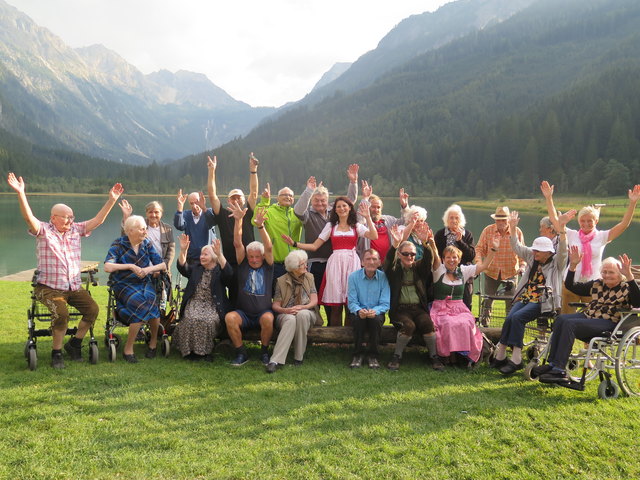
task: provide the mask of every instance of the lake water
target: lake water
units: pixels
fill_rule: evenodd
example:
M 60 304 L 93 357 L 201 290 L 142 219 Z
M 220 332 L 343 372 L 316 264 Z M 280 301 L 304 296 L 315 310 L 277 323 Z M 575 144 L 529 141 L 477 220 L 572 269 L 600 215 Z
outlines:
M 26 225 L 20 214 L 16 195 L 0 195 L 0 250 L 2 254 L 0 258 L 0 277 L 35 267 L 35 239 L 27 233 Z M 106 194 L 102 196 L 78 196 L 66 197 L 59 195 L 30 196 L 29 200 L 34 213 L 40 220 L 49 220 L 51 206 L 56 203 L 65 203 L 72 208 L 77 219 L 82 221 L 93 217 L 106 201 Z M 121 210 L 116 205 L 103 225 L 94 230 L 91 236 L 83 240 L 82 259 L 102 263 L 113 240 L 120 235 Z M 606 247 L 605 256 L 616 256 L 622 253 L 628 253 L 636 264 L 640 264 L 640 249 L 637 241 L 640 235 L 640 223 L 636 222 L 620 237 Z M 429 211 L 428 221 L 434 231 L 442 228 L 442 213 L 452 201 L 444 200 L 412 198 L 410 202 L 424 207 Z M 474 235 L 476 242 L 484 227 L 494 221 L 488 216 L 494 211 L 482 211 L 466 209 L 467 227 Z M 538 234 L 538 226 L 541 215 L 525 215 L 521 217 L 520 226 L 523 232 L 528 246 Z M 158 199 L 157 195 L 126 197 L 134 208 L 134 213 L 144 215 L 144 207 L 150 200 Z M 164 222 L 172 224 L 177 201 L 172 197 L 159 198 L 165 208 Z M 399 209 L 397 198 L 384 199 L 385 205 L 384 213 L 398 215 Z M 601 230 L 611 228 L 617 221 L 604 220 L 598 225 Z M 569 227 L 577 228 L 577 223 L 574 219 Z M 101 273 L 101 284 L 104 284 L 105 274 Z

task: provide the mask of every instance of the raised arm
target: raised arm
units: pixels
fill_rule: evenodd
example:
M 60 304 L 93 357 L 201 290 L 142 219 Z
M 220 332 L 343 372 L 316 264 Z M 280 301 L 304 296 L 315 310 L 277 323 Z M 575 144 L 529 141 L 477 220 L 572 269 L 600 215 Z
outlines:
M 551 222 L 555 230 L 559 232 L 561 227 L 558 221 L 558 217 L 556 209 L 553 200 L 554 186 L 549 184 L 547 181 L 542 181 L 540 188 L 545 200 L 548 215 Z
M 218 258 L 218 263 L 221 269 L 224 269 L 227 263 L 227 261 L 225 257 L 224 256 L 220 239 L 214 239 L 212 242 L 212 247 L 214 252 Z
M 25 189 L 25 184 L 22 177 L 16 177 L 14 173 L 12 172 L 8 174 L 8 184 L 15 190 L 18 195 L 20 210 L 23 217 L 28 226 L 29 230 L 32 234 L 37 234 L 40 228 L 40 222 L 33 213 L 27 199 Z
M 359 164 L 350 164 L 347 170 L 347 174 L 349 181 L 347 192 L 347 197 L 355 204 L 357 199 L 358 191 L 358 180 Z
M 409 194 L 405 192 L 404 188 L 399 189 L 399 201 L 401 209 L 401 210 L 405 210 L 408 206 L 409 200 Z
M 307 181 L 306 188 L 302 193 L 298 199 L 294 206 L 294 212 L 297 217 L 304 223 L 308 220 L 309 214 L 308 210 L 311 198 L 317 186 L 315 177 L 311 176 Z M 319 184 L 322 185 L 322 182 Z
M 102 224 L 124 190 L 120 183 L 116 183 L 109 191 L 109 196 L 107 201 L 101 209 L 96 215 L 96 216 L 86 222 L 86 229 L 88 233 L 93 230 Z
M 249 180 L 250 190 L 247 202 L 251 209 L 255 210 L 258 200 L 259 183 L 258 176 L 258 171 L 259 161 L 254 155 L 252 151 L 249 157 Z
M 178 265 L 185 265 L 187 260 L 187 254 L 190 243 L 189 236 L 183 233 L 179 237 L 180 247 L 180 251 L 178 259 Z
M 217 157 L 214 155 L 213 159 L 208 155 L 207 169 L 208 167 L 208 178 L 207 182 L 209 199 L 212 206 L 213 211 L 217 216 L 220 212 L 221 206 L 220 198 L 217 196 L 216 177 L 217 161 Z
M 500 237 L 497 235 L 493 237 L 493 241 L 486 256 L 482 258 L 481 262 L 476 264 L 476 276 L 487 269 L 494 259 L 500 245 Z
M 296 248 L 302 249 L 302 250 L 314 252 L 324 244 L 325 240 L 318 238 L 312 243 L 304 243 L 295 241 L 289 236 L 282 234 L 281 237 L 285 243 Z
M 640 199 L 640 185 L 635 185 L 632 190 L 628 190 L 629 204 L 627 209 L 624 215 L 622 220 L 616 225 L 609 230 L 608 238 L 608 242 L 612 241 L 623 233 L 627 229 L 631 222 L 638 199 Z
M 237 263 L 240 264 L 245 258 L 245 249 L 242 240 L 243 219 L 247 211 L 247 208 L 243 208 L 236 204 L 232 203 L 228 206 L 232 213 L 234 220 L 233 242 L 236 254 Z
M 369 207 L 366 203 L 361 203 L 359 206 L 358 213 L 361 217 L 365 219 L 367 224 L 368 230 L 364 235 L 364 237 L 373 240 L 377 240 L 378 236 L 378 233 L 373 222 L 371 218 Z
M 266 208 L 257 208 L 254 220 L 257 228 L 258 228 L 261 239 L 264 246 L 264 254 L 265 260 L 269 265 L 273 265 L 274 262 L 272 242 L 268 233 L 264 225 L 265 221 L 268 219 L 267 214 Z

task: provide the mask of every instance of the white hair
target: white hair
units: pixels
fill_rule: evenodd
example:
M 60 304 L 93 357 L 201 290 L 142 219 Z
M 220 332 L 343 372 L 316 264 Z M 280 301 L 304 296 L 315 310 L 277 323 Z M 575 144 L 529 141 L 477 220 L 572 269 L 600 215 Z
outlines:
M 303 250 L 294 250 L 289 253 L 286 257 L 284 261 L 284 265 L 287 272 L 291 272 L 299 268 L 301 263 L 305 262 L 309 259 L 307 253 Z
M 622 273 L 622 266 L 621 262 L 617 259 L 613 257 L 607 257 L 602 261 L 600 271 L 601 275 L 605 267 L 610 266 L 608 267 L 613 267 L 617 270 L 619 271 L 622 281 L 626 281 L 627 280 L 626 276 Z
M 426 221 L 427 217 L 427 210 L 422 207 L 416 205 L 412 205 L 406 209 L 403 215 L 404 220 L 407 225 L 413 217 L 414 213 L 418 213 L 418 219 Z
M 445 211 L 442 218 L 445 227 L 447 227 L 449 215 L 452 213 L 457 213 L 460 219 L 459 224 L 461 228 L 464 228 L 466 224 L 466 218 L 462 211 L 461 207 L 456 204 L 451 204 Z
M 259 251 L 261 255 L 264 255 L 264 246 L 261 242 L 257 241 L 253 241 L 246 246 L 246 252 L 253 251 Z
M 135 215 L 130 215 L 124 222 L 123 228 L 126 234 L 130 233 L 134 228 L 138 228 L 142 226 L 146 226 L 146 221 L 143 216 Z

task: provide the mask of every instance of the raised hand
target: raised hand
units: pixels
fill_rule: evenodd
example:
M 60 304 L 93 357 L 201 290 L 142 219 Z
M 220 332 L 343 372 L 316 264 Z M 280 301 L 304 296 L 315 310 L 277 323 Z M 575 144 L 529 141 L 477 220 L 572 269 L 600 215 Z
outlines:
M 201 191 L 199 192 L 198 193 L 198 204 L 202 211 L 204 213 L 206 209 L 206 199 L 203 192 Z
M 404 188 L 399 189 L 399 199 L 400 205 L 402 209 L 407 208 L 409 199 L 409 194 L 405 192 Z
M 359 164 L 350 164 L 347 169 L 347 173 L 350 183 L 357 183 L 358 179 Z
M 389 231 L 392 241 L 392 246 L 397 249 L 400 244 L 402 240 L 402 234 L 399 229 L 398 225 L 393 225 Z
M 426 222 L 422 222 L 415 225 L 412 232 L 422 243 L 426 243 L 433 238 L 433 233 L 429 226 Z
M 249 208 L 244 208 L 240 205 L 236 203 L 230 203 L 228 206 L 231 213 L 228 217 L 233 217 L 234 219 L 241 220 L 245 215 L 248 209 Z
M 520 220 L 518 211 L 513 210 L 515 211 L 511 211 L 508 220 L 508 224 L 512 232 L 515 232 L 515 229 L 519 223 L 519 219 Z
M 221 256 L 222 252 L 221 248 L 222 248 L 220 239 L 216 238 L 217 239 L 213 239 L 211 243 L 214 253 L 219 257 Z
M 217 158 L 214 154 L 213 159 L 209 156 L 206 158 L 208 158 L 207 165 L 208 169 L 213 170 L 215 173 L 217 166 Z
M 497 234 L 493 236 L 490 248 L 498 250 L 500 246 L 501 236 L 498 234 Z
M 571 209 L 563 214 L 558 215 L 558 221 L 562 226 L 566 225 L 569 221 L 573 219 L 577 213 L 575 209 Z
M 117 201 L 120 196 L 124 191 L 124 190 L 123 186 L 119 183 L 115 183 L 109 192 L 109 197 L 115 201 L 113 202 Z
M 581 262 L 583 255 L 578 246 L 574 245 L 569 247 L 569 259 L 570 265 L 573 269 L 574 268 Z
M 548 181 L 542 181 L 540 187 L 542 193 L 545 198 L 551 198 L 554 192 L 554 186 L 549 184 Z
M 271 195 L 270 185 L 271 184 L 267 183 L 265 189 L 263 190 L 262 197 L 266 199 L 270 199 Z
M 373 192 L 372 186 L 368 184 L 367 180 L 362 180 L 361 185 L 362 183 L 362 192 L 363 198 L 368 198 Z
M 633 188 L 628 191 L 628 196 L 630 201 L 636 203 L 640 198 L 640 185 L 635 185 Z
M 365 218 L 365 219 L 369 219 L 371 214 L 370 213 L 369 206 L 368 202 L 361 202 L 359 205 L 358 210 L 358 214 Z
M 179 239 L 180 247 L 181 251 L 185 251 L 188 250 L 190 244 L 190 240 L 189 236 L 183 233 L 179 235 Z
M 25 191 L 25 185 L 24 181 L 22 177 L 16 177 L 14 173 L 12 172 L 8 174 L 8 176 L 7 180 L 9 185 L 18 193 L 24 193 Z
M 178 208 L 179 211 L 183 211 L 184 205 L 187 199 L 187 195 L 182 193 L 182 189 L 179 189 L 177 196 L 177 200 Z
M 128 217 L 132 215 L 133 209 L 133 208 L 126 199 L 122 199 L 119 204 L 118 204 L 121 209 L 123 216 L 123 220 L 128 218 Z
M 253 152 L 251 152 L 249 158 L 249 163 L 250 171 L 256 171 L 259 164 L 259 160 L 255 157 Z
M 255 225 L 259 228 L 264 226 L 265 221 L 269 220 L 268 219 L 267 210 L 265 207 L 260 207 L 258 208 L 257 208 L 254 220 Z M 246 213 L 246 208 L 245 211 Z
M 315 190 L 317 186 L 315 177 L 311 175 L 307 181 L 307 188 L 312 189 L 310 190 Z
M 621 265 L 621 273 L 626 277 L 627 281 L 634 281 L 634 276 L 631 269 L 632 261 L 631 257 L 630 259 L 627 254 L 621 254 L 619 258 Z

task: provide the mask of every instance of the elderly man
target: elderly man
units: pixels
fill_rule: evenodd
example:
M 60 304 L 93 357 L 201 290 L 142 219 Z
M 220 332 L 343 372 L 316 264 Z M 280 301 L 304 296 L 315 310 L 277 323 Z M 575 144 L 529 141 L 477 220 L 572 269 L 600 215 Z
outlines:
M 216 217 L 211 208 L 206 208 L 204 196 L 201 192 L 193 192 L 188 195 L 182 195 L 182 189 L 180 189 L 177 196 L 177 209 L 174 219 L 174 224 L 175 228 L 185 233 L 190 239 L 189 249 L 187 253 L 187 262 L 191 264 L 198 261 L 202 247 L 211 244 L 212 240 L 216 238 L 214 228 L 216 224 Z M 183 211 L 185 202 L 187 198 L 192 210 Z
M 260 233 L 262 243 L 255 241 L 246 246 L 246 252 L 242 240 L 243 218 L 248 210 L 236 204 L 229 205 L 234 217 L 234 244 L 236 256 L 239 263 L 237 269 L 237 279 L 238 293 L 236 305 L 237 309 L 226 314 L 225 319 L 228 334 L 236 351 L 236 358 L 230 363 L 234 366 L 240 366 L 248 362 L 248 355 L 242 341 L 242 330 L 261 328 L 261 359 L 264 366 L 268 365 L 270 360 L 268 350 L 273 331 L 274 315 L 272 309 L 272 301 L 274 264 L 271 239 L 265 228 L 265 208 L 256 208 L 255 223 Z
M 92 231 L 102 224 L 124 190 L 119 182 L 111 188 L 108 200 L 95 217 L 85 222 L 75 223 L 72 209 L 63 203 L 52 206 L 50 219 L 48 223 L 37 219 L 30 208 L 25 191 L 25 182 L 10 172 L 7 183 L 17 192 L 21 213 L 29 228 L 29 233 L 36 237 L 36 247 L 38 278 L 38 283 L 34 290 L 35 296 L 52 312 L 52 367 L 59 369 L 64 368 L 62 349 L 64 337 L 67 331 L 69 316 L 67 305 L 73 305 L 82 315 L 76 333 L 63 347 L 74 361 L 82 361 L 81 347 L 83 338 L 97 318 L 99 308 L 88 292 L 81 287 L 81 237 L 89 236 Z
M 524 245 L 524 237 L 522 232 L 517 226 L 513 230 L 508 226 L 509 210 L 507 206 L 496 207 L 496 213 L 489 215 L 494 219 L 495 223 L 487 226 L 482 232 L 476 246 L 476 254 L 475 263 L 481 263 L 488 254 L 495 236 L 500 236 L 500 243 L 493 261 L 484 272 L 484 293 L 490 296 L 495 295 L 500 285 L 505 284 L 505 289 L 511 296 L 513 288 L 517 282 L 518 277 L 525 269 L 527 265 L 525 260 L 519 258 L 511 247 L 510 240 L 511 235 L 515 235 L 518 243 Z M 483 301 L 484 318 L 489 318 L 493 300 L 488 298 Z M 511 311 L 511 301 L 505 301 L 507 314 Z
M 317 186 L 315 176 L 308 179 L 306 188 L 294 206 L 294 214 L 304 223 L 305 243 L 312 243 L 316 240 L 328 221 L 332 208 L 329 204 L 329 192 L 321 183 Z M 326 267 L 327 260 L 333 251 L 330 242 L 326 242 L 313 253 L 313 257 L 309 259 L 309 272 L 313 275 L 316 288 L 319 292 Z M 347 172 L 349 183 L 346 196 L 355 204 L 358 192 L 357 184 L 359 167 L 356 163 L 348 166 Z M 329 318 L 330 307 L 325 306 L 325 310 Z
M 369 208 L 372 220 L 378 233 L 378 240 L 370 240 L 361 236 L 358 242 L 358 251 L 361 256 L 366 249 L 372 248 L 378 251 L 381 259 L 385 258 L 392 242 L 390 230 L 394 225 L 402 225 L 404 222 L 404 212 L 408 206 L 409 195 L 405 192 L 403 188 L 399 190 L 399 199 L 401 210 L 401 214 L 400 218 L 382 214 L 383 202 L 377 195 L 373 194 L 373 187 L 363 180 L 362 183 L 362 190 L 363 198 L 361 203 L 366 202 L 369 204 Z
M 295 249 L 283 240 L 282 235 L 289 237 L 295 242 L 299 242 L 301 238 L 302 228 L 302 221 L 295 215 L 293 207 L 294 193 L 289 187 L 285 187 L 279 190 L 276 204 L 270 204 L 271 190 L 268 182 L 263 192 L 258 206 L 266 209 L 265 220 L 264 225 L 273 243 L 274 273 L 273 282 L 287 271 L 284 266 L 284 260 L 290 251 Z M 254 224 L 256 215 L 254 211 Z
M 379 368 L 378 353 L 378 345 L 380 341 L 381 331 L 385 318 L 385 313 L 389 310 L 390 302 L 390 288 L 385 274 L 380 270 L 381 260 L 378 252 L 371 247 L 364 252 L 363 259 L 364 268 L 350 274 L 348 280 L 348 307 L 350 312 L 354 317 L 352 321 L 354 332 L 355 353 L 350 368 L 359 368 L 362 364 L 364 355 L 366 354 L 369 368 L 375 369 Z M 365 331 L 369 338 L 367 351 L 363 346 Z

